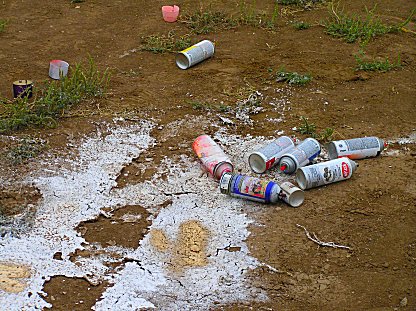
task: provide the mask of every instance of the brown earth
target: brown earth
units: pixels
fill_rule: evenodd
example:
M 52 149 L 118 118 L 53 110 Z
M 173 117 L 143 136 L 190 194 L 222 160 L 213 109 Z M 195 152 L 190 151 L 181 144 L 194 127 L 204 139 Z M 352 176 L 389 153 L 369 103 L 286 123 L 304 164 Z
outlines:
M 372 40 L 366 48 L 367 56 L 395 59 L 400 55 L 403 68 L 384 73 L 355 71 L 356 62 L 354 56 L 360 49 L 359 43 L 349 44 L 326 35 L 319 23 L 329 17 L 327 8 L 320 5 L 309 10 L 283 7 L 274 32 L 248 26 L 191 37 L 194 42 L 207 38 L 216 42 L 216 52 L 213 58 L 183 72 L 176 67 L 173 54 L 154 54 L 140 50 L 141 37 L 153 34 L 162 35 L 173 29 L 179 34 L 189 32 L 182 23 L 167 24 L 161 18 L 160 7 L 166 3 L 162 1 L 87 1 L 79 4 L 63 1 L 45 0 L 35 4 L 27 0 L 18 1 L 4 0 L 0 5 L 0 17 L 9 21 L 5 31 L 0 34 L 0 95 L 10 98 L 12 81 L 19 79 L 31 79 L 38 83 L 47 79 L 48 64 L 51 59 L 63 59 L 72 64 L 86 60 L 89 53 L 101 69 L 110 68 L 112 75 L 109 93 L 107 99 L 85 103 L 76 108 L 53 129 L 33 129 L 17 133 L 17 137 L 34 136 L 47 140 L 50 154 L 60 155 L 68 152 L 66 143 L 78 139 L 94 130 L 94 121 L 107 120 L 114 116 L 124 116 L 131 119 L 152 118 L 162 127 L 177 119 L 183 122 L 175 136 L 164 136 L 163 128 L 152 131 L 158 143 L 124 170 L 118 180 L 120 186 L 148 179 L 164 156 L 172 157 L 183 153 L 191 155 L 191 141 L 199 134 L 216 130 L 209 124 L 218 120 L 214 111 L 193 110 L 190 101 L 217 105 L 222 102 L 233 107 L 239 99 L 246 98 L 252 90 L 259 90 L 264 96 L 264 103 L 285 98 L 290 107 L 281 123 L 270 122 L 265 118 L 279 118 L 281 111 L 265 110 L 252 118 L 256 121 L 253 127 L 237 123 L 228 132 L 257 135 L 276 135 L 276 129 L 292 135 L 292 127 L 300 125 L 299 116 L 305 116 L 320 129 L 331 127 L 336 130 L 335 138 L 373 135 L 388 139 L 406 136 L 415 131 L 416 38 L 413 32 L 392 33 Z M 249 228 L 252 233 L 247 241 L 253 256 L 280 271 L 261 266 L 250 275 L 251 281 L 267 291 L 271 300 L 261 303 L 241 303 L 217 308 L 223 310 L 416 310 L 416 217 L 415 212 L 416 186 L 414 176 L 416 148 L 414 143 L 406 146 L 394 144 L 388 148 L 399 152 L 395 155 L 360 161 L 360 167 L 350 181 L 308 191 L 305 203 L 298 209 L 266 207 L 254 218 L 266 226 Z M 44 286 L 54 310 L 89 310 L 105 287 L 105 283 L 95 287 L 83 280 L 55 277 Z M 377 12 L 384 22 L 397 23 L 405 20 L 415 5 L 414 1 L 366 1 L 341 1 L 345 11 L 364 15 L 364 5 L 370 8 L 377 4 Z M 104 226 L 105 230 L 88 229 L 84 235 L 90 241 L 136 247 L 138 242 L 111 239 L 120 229 L 119 225 L 112 228 L 104 216 L 83 227 Z M 295 87 L 276 82 L 270 77 L 269 68 L 276 70 L 283 65 L 286 70 L 312 74 L 314 80 L 305 87 Z M 184 0 L 177 3 L 183 13 L 194 12 L 195 8 L 215 8 L 231 14 L 237 12 L 240 2 L 212 0 L 195 5 L 194 1 Z M 0 168 L 3 177 L 9 180 L 29 172 L 34 160 L 13 167 L 2 155 Z M 350 246 L 351 250 L 324 248 L 310 241 L 296 224 L 303 226 L 322 240 Z M 23 199 L 10 198 L 10 191 L 2 191 L 1 198 L 2 209 L 14 209 Z M 122 226 L 128 226 L 140 237 L 148 224 L 124 222 Z M 305 21 L 313 25 L 309 30 L 297 31 L 291 25 L 292 21 Z M 274 1 L 257 0 L 257 9 L 272 12 Z M 7 150 L 9 142 L 5 139 L 0 141 L 1 149 Z M 406 29 L 416 31 L 413 19 Z M 138 207 L 144 221 L 148 214 Z

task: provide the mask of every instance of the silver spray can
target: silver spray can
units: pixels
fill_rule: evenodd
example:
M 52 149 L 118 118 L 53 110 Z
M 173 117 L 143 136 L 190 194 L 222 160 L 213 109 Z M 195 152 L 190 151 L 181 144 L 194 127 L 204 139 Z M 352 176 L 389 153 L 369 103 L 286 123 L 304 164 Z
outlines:
M 347 157 L 351 159 L 361 159 L 370 157 L 374 157 L 379 155 L 386 145 L 382 139 L 375 137 L 365 137 L 363 138 L 359 138 L 344 140 L 335 141 L 331 142 L 328 146 L 328 153 L 330 159 L 334 159 L 342 157 Z
M 280 158 L 283 154 L 287 152 L 295 146 L 293 141 L 290 137 L 286 136 L 281 136 L 272 142 L 256 151 L 252 152 L 249 156 L 248 161 L 251 168 L 254 172 L 259 174 L 263 173 L 267 170 L 274 166 L 279 162 Z
M 214 53 L 215 48 L 214 43 L 208 40 L 204 40 L 188 48 L 183 50 L 177 54 L 176 58 L 176 62 L 177 66 L 181 69 L 187 69 L 192 66 L 212 56 Z
M 308 164 L 315 158 L 319 155 L 321 150 L 320 143 L 316 140 L 312 138 L 307 138 L 298 145 L 288 152 L 283 155 L 282 156 L 279 163 L 280 169 L 283 172 L 287 174 L 291 174 L 295 172 L 298 168 L 304 166 Z
M 356 169 L 358 165 L 353 161 L 345 157 L 337 159 L 299 168 L 296 173 L 296 180 L 299 187 L 303 190 L 321 186 L 328 184 L 337 182 L 345 180 L 350 178 Z
M 285 182 L 280 185 L 272 181 L 262 180 L 258 178 L 254 177 L 237 174 L 233 174 L 227 172 L 222 175 L 220 182 L 220 189 L 221 193 L 230 195 L 231 196 L 241 198 L 263 203 L 276 203 L 279 199 L 294 207 L 300 206 L 304 200 L 304 195 L 303 191 L 289 182 Z

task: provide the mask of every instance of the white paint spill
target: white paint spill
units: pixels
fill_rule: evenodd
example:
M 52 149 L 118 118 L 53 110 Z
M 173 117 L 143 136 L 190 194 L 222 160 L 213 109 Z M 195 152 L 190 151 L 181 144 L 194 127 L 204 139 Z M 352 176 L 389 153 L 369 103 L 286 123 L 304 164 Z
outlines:
M 115 284 L 104 292 L 103 299 L 95 305 L 95 310 L 129 310 L 133 304 L 135 308 L 156 308 L 160 310 L 206 310 L 215 303 L 225 303 L 267 299 L 265 293 L 251 286 L 246 279 L 247 272 L 261 264 L 250 255 L 245 241 L 249 235 L 248 226 L 253 220 L 247 215 L 264 208 L 259 204 L 236 199 L 220 194 L 217 183 L 209 177 L 202 176 L 199 164 L 194 157 L 190 159 L 184 156 L 176 162 L 166 157 L 152 180 L 120 189 L 114 189 L 115 179 L 123 167 L 134 159 L 154 141 L 149 135 L 152 125 L 146 121 L 133 126 L 109 127 L 107 136 L 99 135 L 86 139 L 79 149 L 79 156 L 76 160 L 62 159 L 68 169 L 49 167 L 47 175 L 40 169 L 40 176 L 30 181 L 40 189 L 43 197 L 38 209 L 33 228 L 19 238 L 9 237 L 1 241 L 0 254 L 2 261 L 25 264 L 31 267 L 32 273 L 23 292 L 16 294 L 0 292 L 0 303 L 7 309 L 40 309 L 51 306 L 42 299 L 42 288 L 45 281 L 56 275 L 72 277 L 87 277 L 93 284 L 103 279 Z M 69 254 L 82 247 L 84 240 L 74 229 L 80 222 L 94 218 L 100 214 L 103 207 L 110 208 L 136 204 L 147 208 L 153 221 L 151 229 L 163 230 L 171 241 L 176 241 L 179 226 L 186 221 L 199 221 L 209 232 L 206 252 L 208 265 L 197 267 L 186 267 L 179 275 L 169 271 L 170 253 L 160 252 L 151 245 L 149 235 L 145 236 L 138 248 L 134 250 L 111 246 L 104 249 L 108 254 L 87 258 L 75 258 L 79 266 L 68 260 Z M 271 141 L 264 138 L 230 136 L 220 131 L 216 136 L 241 173 L 250 173 L 246 159 L 249 151 Z M 116 254 L 130 259 L 114 278 L 103 263 L 107 261 L 119 261 L 109 254 Z M 287 176 L 276 175 L 272 169 L 268 174 L 279 181 L 287 180 Z M 52 255 L 61 251 L 63 260 L 55 260 Z M 170 199 L 173 203 L 160 210 L 160 205 Z M 229 252 L 226 247 L 238 247 L 239 251 Z
M 86 140 L 79 148 L 79 157 L 76 162 L 71 163 L 77 168 L 73 170 L 62 170 L 58 176 L 42 177 L 29 181 L 39 188 L 43 196 L 32 228 L 18 238 L 9 236 L 1 240 L 0 255 L 1 261 L 25 264 L 31 267 L 33 272 L 28 282 L 27 288 L 22 293 L 14 294 L 0 291 L 0 303 L 3 308 L 12 310 L 31 309 L 41 309 L 50 305 L 41 298 L 44 281 L 55 275 L 63 275 L 71 277 L 81 277 L 88 276 L 92 279 L 101 277 L 108 269 L 97 259 L 83 260 L 78 267 L 68 260 L 68 254 L 78 249 L 82 249 L 81 243 L 85 240 L 78 235 L 74 229 L 80 222 L 96 217 L 102 207 L 115 205 L 118 201 L 110 196 L 110 192 L 115 183 L 115 179 L 122 167 L 131 161 L 133 157 L 137 157 L 152 141 L 149 135 L 152 125 L 146 121 L 133 126 L 120 128 L 110 128 L 110 134 L 105 137 L 99 134 L 95 137 Z M 63 260 L 54 260 L 53 255 L 57 252 L 62 252 Z

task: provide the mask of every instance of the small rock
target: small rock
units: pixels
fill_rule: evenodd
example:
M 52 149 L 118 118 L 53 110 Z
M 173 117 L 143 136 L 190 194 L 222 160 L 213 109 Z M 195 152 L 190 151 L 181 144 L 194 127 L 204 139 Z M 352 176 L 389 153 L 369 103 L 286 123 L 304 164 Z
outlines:
M 403 307 L 407 306 L 408 302 L 407 297 L 404 297 L 400 302 L 400 306 Z

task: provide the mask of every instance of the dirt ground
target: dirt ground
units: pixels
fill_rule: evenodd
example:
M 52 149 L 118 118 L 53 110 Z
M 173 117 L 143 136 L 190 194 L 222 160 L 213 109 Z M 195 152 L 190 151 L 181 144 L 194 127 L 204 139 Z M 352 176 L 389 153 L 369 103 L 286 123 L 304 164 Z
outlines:
M 31 129 L 15 133 L 16 137 L 33 136 L 47 140 L 49 153 L 56 156 L 66 154 L 67 142 L 95 131 L 94 123 L 118 116 L 151 119 L 162 127 L 181 119 L 183 125 L 175 137 L 165 137 L 163 127 L 151 132 L 157 143 L 131 165 L 124 168 L 117 180 L 119 188 L 149 179 L 163 158 L 183 154 L 193 156 L 191 145 L 194 138 L 201 133 L 212 134 L 216 129 L 212 124 L 220 121 L 214 111 L 192 109 L 191 101 L 232 106 L 255 90 L 262 93 L 265 101 L 286 100 L 287 105 L 283 120 L 277 124 L 268 120 L 281 117 L 282 111 L 265 110 L 254 116 L 252 126 L 237 122 L 227 128 L 230 134 L 275 136 L 278 130 L 305 138 L 291 128 L 301 125 L 300 117 L 305 116 L 320 129 L 330 127 L 336 130 L 335 138 L 376 136 L 392 142 L 380 157 L 363 160 L 351 180 L 322 188 L 307 191 L 304 204 L 298 208 L 264 206 L 252 217 L 263 226 L 249 226 L 251 234 L 247 241 L 251 255 L 280 271 L 276 273 L 263 265 L 250 273 L 250 282 L 267 292 L 269 300 L 262 302 L 246 302 L 212 306 L 213 310 L 416 310 L 416 182 L 414 177 L 416 149 L 415 141 L 401 145 L 397 139 L 416 132 L 416 36 L 410 32 L 392 33 L 372 40 L 366 48 L 367 56 L 395 59 L 400 55 L 403 68 L 387 72 L 364 72 L 355 70 L 356 62 L 354 58 L 360 48 L 358 43 L 350 44 L 327 35 L 319 23 L 329 17 L 328 6 L 315 6 L 311 10 L 293 7 L 278 17 L 278 28 L 273 31 L 247 26 L 192 36 L 193 42 L 208 39 L 216 42 L 215 56 L 188 70 L 181 70 L 176 67 L 173 53 L 155 54 L 140 50 L 141 37 L 154 34 L 163 35 L 174 29 L 179 35 L 188 32 L 184 24 L 163 22 L 160 9 L 165 1 L 111 1 L 87 0 L 82 3 L 46 0 L 37 2 L 4 0 L 0 5 L 0 17 L 10 20 L 0 37 L 0 96 L 11 98 L 11 85 L 14 80 L 29 79 L 39 82 L 47 80 L 49 60 L 62 58 L 72 64 L 86 60 L 90 54 L 100 69 L 110 68 L 112 74 L 108 97 L 83 104 L 73 110 L 73 116 L 63 118 L 54 129 Z M 125 206 L 110 218 L 100 216 L 95 220 L 80 224 L 77 229 L 87 241 L 135 248 L 150 226 L 147 211 L 139 206 Z M 90 310 L 108 284 L 93 286 L 85 280 L 58 276 L 45 283 L 46 300 L 53 305 L 52 310 Z M 415 6 L 414 0 L 351 1 L 341 1 L 346 11 L 364 14 L 366 6 L 371 8 L 377 3 L 377 13 L 386 23 L 397 23 L 405 20 Z M 20 165 L 10 165 L 3 152 L 0 162 L 2 178 L 10 183 L 1 187 L 0 202 L 4 209 L 11 209 L 27 195 L 23 191 L 19 199 L 13 180 L 28 173 L 37 164 L 36 159 Z M 237 12 L 239 1 L 214 1 L 199 2 L 182 0 L 177 3 L 183 14 L 211 7 L 231 14 Z M 312 74 L 314 80 L 306 86 L 292 86 L 272 80 L 268 69 L 278 70 L 283 64 L 286 70 Z M 320 247 L 308 239 L 296 224 L 302 225 L 323 240 L 350 246 L 351 250 Z M 274 1 L 256 0 L 258 11 L 272 12 Z M 311 28 L 299 31 L 292 26 L 293 21 L 303 21 L 313 24 Z M 8 151 L 10 140 L 3 136 L 0 142 L 3 151 Z M 139 221 L 117 221 L 127 214 L 131 217 L 135 215 Z M 39 196 L 30 189 L 29 202 L 35 203 Z M 406 28 L 416 32 L 414 19 Z M 188 124 L 197 117 L 206 121 Z M 163 236 L 155 236 L 163 247 Z M 89 256 L 82 252 L 72 255 Z M 138 173 L 144 164 L 145 172 Z

